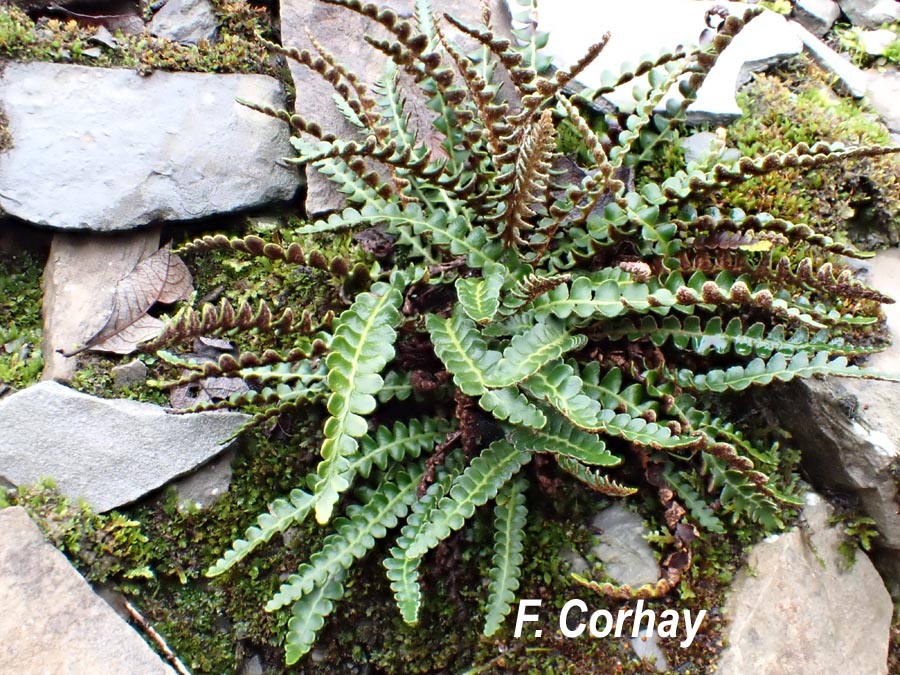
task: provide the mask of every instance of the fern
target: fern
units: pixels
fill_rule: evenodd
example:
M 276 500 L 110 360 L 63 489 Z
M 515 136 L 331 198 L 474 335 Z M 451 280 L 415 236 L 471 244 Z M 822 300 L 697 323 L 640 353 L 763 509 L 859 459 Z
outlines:
M 483 634 L 491 637 L 499 628 L 504 618 L 509 612 L 519 585 L 518 580 L 523 559 L 523 548 L 524 530 L 527 514 L 525 503 L 525 491 L 528 485 L 526 480 L 520 478 L 508 484 L 497 497 L 497 504 L 494 510 L 495 520 L 495 540 L 490 577 L 488 604 Z
M 393 356 L 394 329 L 400 318 L 398 310 L 402 301 L 402 276 L 398 276 L 392 284 L 380 283 L 375 285 L 372 290 L 359 296 L 353 306 L 339 317 L 326 364 L 329 370 L 328 385 L 332 392 L 326 406 L 330 415 L 324 426 L 325 439 L 321 448 L 322 461 L 318 468 L 320 480 L 315 489 L 319 498 L 316 504 L 316 518 L 321 524 L 328 521 L 338 497 L 349 485 L 345 472 L 348 459 L 358 448 L 357 439 L 367 432 L 367 422 L 362 416 L 371 413 L 377 405 L 374 396 L 384 383 L 379 373 Z
M 504 441 L 495 441 L 475 459 L 452 484 L 448 495 L 441 499 L 427 515 L 425 523 L 404 553 L 408 559 L 418 559 L 454 531 L 459 530 L 474 513 L 475 509 L 494 497 L 511 476 L 523 467 L 531 458 L 531 453 L 518 449 Z
M 723 413 L 723 394 L 801 377 L 829 375 L 876 376 L 846 359 L 871 353 L 868 337 L 888 297 L 858 282 L 840 256 L 860 253 L 802 223 L 725 208 L 717 191 L 784 168 L 813 171 L 834 162 L 884 155 L 897 149 L 815 145 L 711 167 L 669 171 L 658 153 L 676 140 L 694 96 L 721 52 L 754 13 L 727 17 L 709 46 L 693 52 L 678 48 L 604 75 L 601 88 L 571 96 L 562 93 L 605 46 L 605 36 L 572 67 L 549 76 L 543 35 L 519 25 L 516 45 L 493 34 L 487 10 L 480 25 L 433 15 L 428 0 L 417 0 L 411 20 L 359 0 L 322 0 L 378 23 L 380 36 L 362 39 L 389 58 L 386 73 L 371 87 L 314 40 L 310 51 L 266 45 L 325 78 L 334 88 L 336 106 L 359 131 L 352 139 L 337 139 L 312 120 L 248 102 L 249 107 L 289 124 L 297 163 L 311 165 L 333 182 L 347 203 L 344 209 L 267 242 L 260 236 L 202 236 L 181 248 L 192 254 L 230 252 L 268 265 L 314 267 L 341 280 L 341 296 L 329 307 L 290 308 L 288 288 L 270 303 L 244 300 L 179 309 L 159 338 L 147 344 L 175 374 L 161 386 L 186 385 L 221 376 L 243 379 L 250 390 L 205 407 L 251 409 L 255 425 L 324 401 L 326 415 L 315 469 L 285 498 L 277 499 L 206 573 L 220 576 L 311 515 L 332 529 L 320 547 L 291 574 L 266 608 L 293 607 L 285 643 L 290 664 L 310 651 L 354 564 L 396 528 L 384 565 L 402 619 L 415 624 L 422 604 L 419 569 L 426 555 L 494 500 L 494 544 L 484 631 L 496 636 L 514 598 L 525 557 L 525 521 L 544 512 L 526 509 L 526 486 L 578 485 L 611 498 L 658 498 L 676 554 L 664 557 L 665 579 L 637 590 L 582 580 L 590 588 L 617 597 L 655 597 L 676 587 L 692 558 L 687 523 L 721 534 L 750 522 L 766 533 L 783 527 L 783 510 L 796 505 L 796 483 L 778 445 L 747 434 Z M 650 90 L 637 89 L 633 113 L 614 116 L 591 115 L 584 105 L 639 76 L 646 76 Z M 205 335 L 226 335 L 244 350 L 204 361 L 178 351 L 179 346 Z M 372 235 L 391 242 L 376 264 L 343 233 L 363 242 Z M 677 80 L 684 98 L 660 114 L 658 105 Z M 471 56 L 451 40 L 456 30 L 477 46 Z M 329 237 L 340 255 L 323 254 Z M 351 486 L 362 504 L 347 504 Z M 527 15 L 534 0 L 517 0 Z
M 397 539 L 397 545 L 391 548 L 389 557 L 385 559 L 384 564 L 397 605 L 405 622 L 409 624 L 417 624 L 422 595 L 418 579 L 419 575 L 418 571 L 420 560 L 407 557 L 405 552 L 427 523 L 426 516 L 431 510 L 448 492 L 459 471 L 452 467 L 446 471 L 431 485 L 423 496 L 413 504 L 410 514 Z

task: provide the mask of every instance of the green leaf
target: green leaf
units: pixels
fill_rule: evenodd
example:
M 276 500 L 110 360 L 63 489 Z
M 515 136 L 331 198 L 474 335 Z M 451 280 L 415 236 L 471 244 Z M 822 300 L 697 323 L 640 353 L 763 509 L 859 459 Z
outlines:
M 487 345 L 480 336 L 473 323 L 457 305 L 448 320 L 430 313 L 426 318 L 426 327 L 429 332 L 436 353 L 451 374 L 457 387 L 465 394 L 475 396 L 484 393 L 488 387 L 485 371 L 494 367 L 500 359 L 500 353 L 488 349 Z
M 595 434 L 580 430 L 555 411 L 547 411 L 547 424 L 541 429 L 530 429 L 519 427 L 513 430 L 510 435 L 510 440 L 515 447 L 523 452 L 529 451 L 565 456 L 592 465 L 615 466 L 623 461 L 608 451 L 603 441 Z
M 461 470 L 453 466 L 450 471 L 441 472 L 436 481 L 429 486 L 425 494 L 413 504 L 409 515 L 397 541 L 397 545 L 391 548 L 389 557 L 384 560 L 384 564 L 394 597 L 404 621 L 409 624 L 417 624 L 422 595 L 418 579 L 420 558 L 413 559 L 406 557 L 406 550 L 428 523 L 426 516 L 437 503 L 441 499 L 448 493 L 453 482 Z
M 459 530 L 474 513 L 475 509 L 493 498 L 512 476 L 531 459 L 531 453 L 517 449 L 503 439 L 493 443 L 479 455 L 453 483 L 449 493 L 427 514 L 426 523 L 405 552 L 406 557 L 412 559 L 420 558 L 454 531 Z
M 727 391 L 741 391 L 753 385 L 766 385 L 776 380 L 786 382 L 798 377 L 802 378 L 823 374 L 869 378 L 880 377 L 873 369 L 849 365 L 845 357 L 838 357 L 829 361 L 830 354 L 825 350 L 814 355 L 811 360 L 807 353 L 801 352 L 794 354 L 789 361 L 784 354 L 778 353 L 767 360 L 756 358 L 745 366 L 736 365 L 724 370 L 713 370 L 703 374 L 697 374 L 685 369 L 678 371 L 677 379 L 680 386 L 698 391 L 722 392 Z
M 563 353 L 582 348 L 588 340 L 584 335 L 570 333 L 563 322 L 554 318 L 549 318 L 545 321 L 539 322 L 526 332 L 513 337 L 508 347 L 504 350 L 502 358 L 488 379 L 488 387 L 504 387 L 518 383 L 533 375 L 543 366 L 549 362 L 558 359 Z
M 505 267 L 498 264 L 492 264 L 484 268 L 484 276 L 480 278 L 458 278 L 455 284 L 459 301 L 466 314 L 474 321 L 481 323 L 486 323 L 492 320 L 500 306 L 500 291 L 504 281 Z
M 371 413 L 376 407 L 375 397 L 383 383 L 380 372 L 394 356 L 395 327 L 400 321 L 399 308 L 403 301 L 402 280 L 399 275 L 394 283 L 377 282 L 369 292 L 359 294 L 354 304 L 339 317 L 326 364 L 329 370 L 328 385 L 332 392 L 326 405 L 330 416 L 324 424 L 324 440 L 321 450 L 322 460 L 317 470 L 321 480 L 314 490 L 319 498 L 316 505 L 316 518 L 319 523 L 327 523 L 340 494 L 350 486 L 345 474 L 347 457 L 356 452 L 358 444 L 356 439 L 366 434 L 368 426 L 364 416 Z
M 584 383 L 576 374 L 573 367 L 560 361 L 553 361 L 545 366 L 523 383 L 524 388 L 536 398 L 543 400 L 560 412 L 577 427 L 584 429 L 594 429 L 598 427 L 598 422 L 602 407 L 599 402 L 590 398 L 584 391 Z
M 288 630 L 285 643 L 286 652 L 285 657 L 287 665 L 292 665 L 309 652 L 315 642 L 318 632 L 324 624 L 325 619 L 333 610 L 334 602 L 342 598 L 344 593 L 344 587 L 343 583 L 346 576 L 346 570 L 340 570 L 325 583 L 319 586 L 311 593 L 305 596 L 293 606 L 292 617 L 288 623 Z
M 527 513 L 525 494 L 528 484 L 526 479 L 520 478 L 511 482 L 498 494 L 494 511 L 495 518 L 494 551 L 490 572 L 488 607 L 485 620 L 484 635 L 491 636 L 497 631 L 508 613 L 515 598 L 515 592 L 519 586 L 519 578 L 523 561 L 524 535 Z
M 506 388 L 490 390 L 480 397 L 479 404 L 482 409 L 493 414 L 495 418 L 515 424 L 535 428 L 542 428 L 546 422 L 546 418 L 541 410 L 529 402 L 525 396 L 521 394 L 514 385 Z
M 308 562 L 301 565 L 296 574 L 290 575 L 280 589 L 266 605 L 266 611 L 273 611 L 285 605 L 295 602 L 330 580 L 337 571 L 349 568 L 352 563 L 364 555 L 392 528 L 406 515 L 410 506 L 416 499 L 416 489 L 424 471 L 420 466 L 410 473 L 404 470 L 394 471 L 395 480 L 387 479 L 374 491 L 365 505 L 348 510 L 348 517 L 336 519 L 334 526 L 335 532 L 325 539 L 320 550 L 313 554 Z

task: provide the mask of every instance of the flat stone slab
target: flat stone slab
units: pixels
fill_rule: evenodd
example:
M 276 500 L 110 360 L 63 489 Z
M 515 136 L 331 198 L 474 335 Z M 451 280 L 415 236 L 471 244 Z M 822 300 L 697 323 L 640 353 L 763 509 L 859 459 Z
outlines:
M 249 417 L 243 414 L 228 412 L 208 412 L 180 415 L 168 414 L 159 406 L 128 400 L 106 400 L 80 393 L 54 382 L 42 382 L 0 400 L 0 477 L 14 484 L 28 484 L 45 477 L 53 478 L 62 492 L 72 498 L 84 498 L 97 512 L 104 512 L 132 502 L 206 462 L 228 447 L 228 440 Z
M 176 672 L 161 660 L 141 637 L 103 600 L 93 592 L 88 584 L 61 553 L 44 539 L 43 533 L 20 506 L 0 510 L 0 614 L 0 672 L 21 675 L 172 675 Z
M 851 567 L 838 549 L 843 537 L 839 530 L 828 525 L 832 510 L 818 495 L 810 493 L 803 515 L 804 528 L 770 538 L 754 546 L 748 554 L 746 566 L 739 573 L 728 598 L 725 610 L 729 620 L 726 638 L 729 645 L 721 655 L 716 671 L 717 675 L 747 675 L 751 673 L 770 675 L 842 675 L 847 672 L 862 675 L 886 675 L 893 603 L 879 575 L 865 554 L 858 552 Z
M 263 75 L 156 72 L 146 78 L 129 69 L 111 69 L 37 62 L 7 64 L 0 80 L 0 105 L 7 114 L 14 147 L 0 155 L 0 209 L 32 224 L 59 229 L 110 231 L 131 229 L 160 221 L 188 221 L 292 198 L 299 186 L 301 177 L 293 166 L 280 164 L 281 158 L 293 155 L 286 124 L 237 104 L 237 98 L 283 108 L 284 96 L 279 82 Z

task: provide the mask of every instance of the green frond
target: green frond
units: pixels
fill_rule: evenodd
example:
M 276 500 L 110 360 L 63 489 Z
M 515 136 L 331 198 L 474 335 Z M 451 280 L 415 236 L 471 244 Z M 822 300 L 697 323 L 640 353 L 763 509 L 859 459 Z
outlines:
M 710 490 L 721 489 L 719 500 L 726 511 L 732 513 L 735 521 L 742 515 L 762 525 L 771 531 L 783 528 L 784 524 L 780 514 L 781 510 L 777 503 L 764 493 L 742 472 L 729 468 L 724 461 L 711 457 L 709 461 L 711 480 Z
M 768 328 L 761 321 L 745 326 L 740 317 L 733 317 L 725 323 L 723 318 L 718 316 L 711 317 L 705 321 L 695 315 L 680 319 L 674 316 L 668 316 L 660 320 L 648 316 L 641 319 L 640 323 L 626 322 L 612 325 L 599 334 L 610 339 L 626 338 L 630 340 L 649 338 L 656 346 L 661 347 L 670 342 L 679 349 L 692 351 L 702 356 L 712 353 L 726 354 L 731 351 L 740 356 L 755 355 L 765 359 L 778 352 L 788 355 L 799 352 L 814 352 L 825 351 L 850 354 L 866 353 L 866 349 L 849 345 L 839 338 L 832 338 L 829 331 L 823 330 L 811 335 L 806 326 L 800 326 L 791 333 L 781 324 Z
M 480 278 L 457 278 L 455 285 L 459 301 L 466 314 L 474 321 L 478 323 L 486 323 L 492 320 L 500 307 L 500 291 L 505 279 L 505 268 L 499 264 L 492 264 L 484 268 L 484 276 Z
M 411 374 L 394 370 L 390 370 L 384 375 L 382 387 L 377 396 L 379 403 L 385 403 L 391 400 L 405 401 L 414 394 L 411 382 Z
M 485 392 L 489 386 L 487 372 L 493 369 L 502 357 L 499 352 L 489 350 L 486 343 L 480 336 L 473 321 L 457 306 L 453 311 L 451 318 L 445 319 L 433 314 L 426 316 L 426 325 L 437 355 L 451 374 L 457 387 L 464 393 L 471 396 L 479 395 Z
M 507 484 L 497 497 L 494 512 L 494 553 L 492 557 L 492 566 L 489 572 L 490 582 L 488 588 L 489 593 L 487 609 L 483 633 L 487 636 L 493 635 L 498 629 L 511 608 L 519 582 L 523 557 L 524 528 L 528 511 L 525 502 L 525 492 L 529 484 L 525 478 L 520 478 Z
M 671 465 L 667 465 L 664 474 L 666 481 L 690 513 L 693 519 L 704 529 L 711 532 L 722 534 L 726 532 L 725 527 L 721 520 L 713 511 L 700 494 L 688 483 L 684 472 L 674 472 Z
M 522 452 L 537 452 L 566 457 L 591 465 L 614 466 L 621 463 L 622 459 L 609 452 L 604 443 L 597 435 L 577 428 L 556 412 L 547 411 L 547 424 L 539 429 L 520 427 L 514 429 L 509 436 L 510 442 Z
M 398 607 L 405 622 L 412 625 L 418 623 L 418 615 L 422 600 L 422 594 L 419 582 L 419 568 L 420 558 L 410 559 L 404 553 L 427 524 L 426 516 L 442 498 L 446 496 L 459 472 L 455 467 L 451 470 L 442 472 L 421 498 L 414 502 L 396 543 L 383 563 Z
M 636 493 L 638 489 L 621 485 L 594 470 L 571 458 L 558 455 L 555 458 L 558 465 L 562 470 L 578 479 L 592 489 L 610 497 L 626 497 Z
M 308 562 L 301 565 L 296 574 L 290 575 L 266 606 L 266 611 L 273 611 L 299 600 L 330 580 L 339 571 L 345 570 L 356 560 L 362 557 L 407 514 L 409 508 L 416 499 L 416 490 L 424 470 L 420 466 L 410 473 L 403 469 L 394 472 L 373 491 L 366 504 L 347 510 L 348 516 L 335 519 L 334 533 L 326 537 L 321 548 L 311 556 Z
M 647 394 L 646 388 L 637 382 L 629 384 L 623 388 L 625 381 L 625 376 L 620 368 L 612 368 L 605 372 L 601 368 L 599 363 L 595 361 L 587 364 L 581 371 L 581 377 L 585 392 L 593 399 L 599 401 L 604 409 L 615 411 L 620 409 L 632 417 L 640 417 L 648 411 L 656 411 L 658 407 L 658 402 Z M 577 367 L 575 363 L 570 361 L 569 366 Z
M 564 322 L 550 317 L 548 320 L 535 324 L 527 331 L 513 337 L 493 371 L 488 376 L 488 387 L 503 387 L 522 382 L 536 373 L 541 367 L 568 352 L 582 348 L 588 342 L 584 335 L 571 332 L 566 327 Z
M 332 612 L 334 603 L 344 596 L 344 581 L 347 575 L 344 569 L 334 575 L 325 583 L 321 584 L 294 604 L 285 642 L 285 660 L 288 665 L 294 664 L 311 650 L 319 630 L 324 626 L 325 618 Z
M 373 465 L 382 470 L 386 469 L 390 460 L 401 461 L 406 458 L 418 458 L 423 452 L 436 446 L 443 440 L 450 429 L 450 424 L 444 420 L 434 418 L 414 419 L 405 424 L 401 421 L 396 423 L 391 427 L 379 426 L 374 433 L 361 438 L 358 453 L 349 457 L 348 469 L 364 478 L 368 478 Z
M 515 386 L 511 386 L 498 389 L 493 389 L 486 392 L 479 398 L 479 406 L 484 410 L 493 414 L 496 419 L 506 421 L 516 425 L 522 425 L 533 428 L 542 428 L 546 422 L 546 418 L 543 412 L 529 401 Z
M 234 540 L 231 548 L 213 565 L 205 572 L 206 576 L 213 577 L 223 574 L 244 559 L 257 548 L 269 541 L 274 535 L 282 533 L 295 523 L 302 522 L 311 511 L 314 503 L 313 496 L 305 491 L 296 488 L 290 494 L 289 499 L 278 499 L 270 505 L 269 511 L 258 516 L 256 525 L 247 529 L 243 539 Z
M 830 355 L 829 351 L 820 351 L 811 358 L 806 352 L 795 353 L 789 360 L 784 354 L 778 353 L 766 360 L 758 357 L 745 366 L 737 365 L 724 370 L 712 370 L 702 374 L 697 374 L 685 369 L 678 371 L 677 378 L 679 385 L 695 391 L 710 391 L 715 392 L 740 391 L 754 385 L 766 385 L 776 380 L 786 382 L 796 378 L 804 378 L 816 375 L 837 375 L 854 377 L 873 378 L 883 377 L 871 369 L 849 365 L 845 357 L 837 357 L 829 361 Z
M 561 361 L 552 361 L 542 368 L 523 383 L 524 388 L 534 397 L 544 401 L 557 410 L 574 425 L 583 429 L 593 429 L 597 427 L 602 407 L 598 401 L 591 398 L 584 392 L 584 383 L 576 373 L 573 367 Z
M 521 451 L 503 439 L 493 443 L 471 462 L 464 472 L 454 480 L 448 495 L 442 498 L 427 515 L 425 524 L 405 552 L 407 559 L 418 559 L 453 532 L 460 529 L 473 514 L 476 508 L 493 499 L 510 478 L 530 460 L 532 455 L 529 451 Z
M 393 283 L 378 282 L 369 292 L 359 294 L 354 304 L 337 319 L 330 353 L 325 361 L 329 371 L 327 383 L 331 392 L 326 406 L 330 415 L 324 426 L 325 438 L 321 450 L 322 461 L 317 470 L 321 480 L 316 487 L 316 493 L 324 496 L 316 503 L 316 518 L 321 524 L 329 521 L 334 504 L 349 484 L 344 475 L 344 468 L 349 457 L 357 451 L 358 445 L 357 439 L 365 435 L 368 428 L 364 415 L 371 413 L 376 407 L 376 395 L 384 382 L 379 374 L 394 355 L 395 329 L 400 320 L 399 309 L 403 300 L 401 289 L 405 284 L 399 274 Z

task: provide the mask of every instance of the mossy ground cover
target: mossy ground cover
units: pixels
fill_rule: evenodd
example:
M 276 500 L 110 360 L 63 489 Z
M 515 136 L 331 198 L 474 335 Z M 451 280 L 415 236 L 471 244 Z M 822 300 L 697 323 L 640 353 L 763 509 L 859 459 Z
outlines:
M 236 673 L 246 654 L 260 654 L 268 673 L 302 673 L 321 675 L 350 672 L 398 675 L 435 673 L 538 674 L 653 673 L 653 667 L 636 659 L 627 639 L 563 639 L 554 620 L 565 600 L 582 596 L 592 609 L 607 608 L 614 612 L 626 604 L 594 596 L 570 580 L 562 553 L 567 547 L 585 554 L 596 537 L 587 525 L 590 514 L 606 504 L 587 491 L 553 495 L 527 528 L 528 563 L 524 571 L 521 597 L 544 598 L 545 621 L 528 626 L 544 630 L 541 638 L 512 638 L 512 619 L 494 639 L 481 638 L 481 606 L 485 599 L 484 576 L 490 563 L 490 514 L 485 509 L 470 532 L 460 534 L 435 551 L 424 574 L 426 598 L 420 627 L 405 626 L 398 614 L 376 550 L 352 575 L 349 597 L 331 617 L 312 656 L 294 667 L 285 667 L 280 642 L 288 616 L 286 612 L 266 613 L 261 608 L 283 579 L 321 543 L 322 529 L 311 523 L 289 533 L 288 541 L 268 544 L 247 568 L 218 581 L 206 581 L 202 572 L 243 532 L 248 515 L 260 511 L 268 501 L 292 488 L 311 465 L 320 420 L 303 414 L 285 429 L 251 435 L 235 461 L 231 490 L 203 511 L 180 510 L 174 491 L 162 492 L 138 507 L 100 516 L 60 496 L 49 483 L 7 494 L 2 501 L 26 507 L 52 540 L 92 583 L 109 585 L 123 592 L 164 638 L 193 674 Z M 750 528 L 735 539 L 713 535 L 702 543 L 698 564 L 675 596 L 651 603 L 649 607 L 711 611 L 692 647 L 682 651 L 673 640 L 663 642 L 671 667 L 679 673 L 705 673 L 721 648 L 723 622 L 719 610 L 726 584 L 738 566 L 742 547 L 755 536 Z
M 34 22 L 26 13 L 12 5 L 4 5 L 0 10 L 0 56 L 21 61 L 48 61 L 93 66 L 133 68 L 145 74 L 158 70 L 169 70 L 222 73 L 261 73 L 276 76 L 287 85 L 291 82 L 289 75 L 260 43 L 257 36 L 273 37 L 271 22 L 265 9 L 240 1 L 217 0 L 213 3 L 220 22 L 218 39 L 214 42 L 202 41 L 197 45 L 182 44 L 147 34 L 125 35 L 117 30 L 114 35 L 115 45 L 111 46 L 108 39 L 97 40 L 98 25 L 71 19 L 41 18 Z
M 36 382 L 40 375 L 43 364 L 40 347 L 42 333 L 41 306 L 41 289 L 42 261 L 33 252 L 23 251 L 13 254 L 0 252 L 0 386 L 6 385 L 14 389 L 20 389 Z

